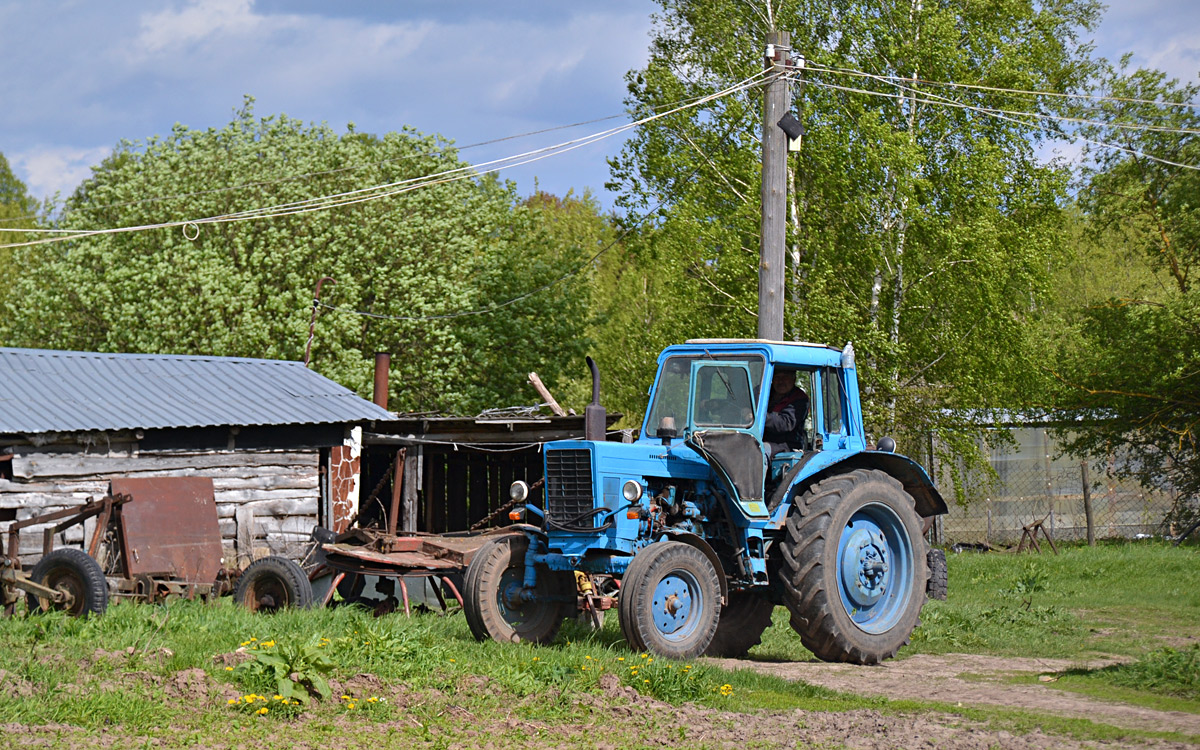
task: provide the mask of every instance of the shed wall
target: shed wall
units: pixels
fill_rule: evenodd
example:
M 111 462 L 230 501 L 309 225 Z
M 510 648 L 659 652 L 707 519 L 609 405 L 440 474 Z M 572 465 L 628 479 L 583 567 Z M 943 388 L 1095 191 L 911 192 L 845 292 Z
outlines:
M 139 451 L 136 444 L 111 443 L 100 448 L 65 445 L 13 446 L 12 479 L 0 479 L 0 520 L 23 520 L 39 514 L 81 506 L 90 497 L 98 498 L 108 493 L 110 480 L 115 477 L 199 476 L 212 478 L 226 564 L 242 567 L 263 554 L 299 555 L 318 519 L 320 500 L 320 450 Z M 21 532 L 21 563 L 31 565 L 42 555 L 42 527 L 32 527 Z M 65 531 L 65 538 L 56 539 L 56 546 L 91 540 L 92 521 Z

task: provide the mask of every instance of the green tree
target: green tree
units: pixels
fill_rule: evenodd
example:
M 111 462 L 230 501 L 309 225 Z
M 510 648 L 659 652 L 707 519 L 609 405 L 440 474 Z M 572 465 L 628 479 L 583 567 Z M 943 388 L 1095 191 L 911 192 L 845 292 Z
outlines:
M 7 231 L 0 231 L 0 244 L 13 244 L 23 242 L 28 235 L 10 230 L 31 228 L 36 225 L 37 202 L 28 194 L 26 186 L 13 173 L 7 159 L 0 152 L 0 228 Z M 12 260 L 13 256 L 12 248 L 0 248 L 0 301 L 4 298 L 16 276 Z
M 1045 112 L 1054 102 L 1014 94 L 948 88 L 923 81 L 953 82 L 1009 89 L 1077 91 L 1091 69 L 1087 50 L 1076 38 L 1096 21 L 1099 5 L 1091 0 L 1019 0 L 963 6 L 930 3 L 791 0 L 759 4 L 728 0 L 663 0 L 647 67 L 629 74 L 629 105 L 640 115 L 663 110 L 669 103 L 715 92 L 755 74 L 768 30 L 789 30 L 795 52 L 809 61 L 804 92 L 796 92 L 796 108 L 807 129 L 801 153 L 790 157 L 789 265 L 785 329 L 791 338 L 841 344 L 852 340 L 858 352 L 869 431 L 910 437 L 936 431 L 948 453 L 978 455 L 966 416 L 981 409 L 1017 406 L 1029 397 L 1037 370 L 1027 339 L 1054 266 L 1061 258 L 1062 206 L 1066 199 L 1067 171 L 1042 162 L 1035 151 L 1045 131 L 1027 117 L 996 118 L 977 108 Z M 643 127 L 613 164 L 613 180 L 626 191 L 621 203 L 632 212 L 652 210 L 658 200 L 667 201 L 644 252 L 659 272 L 659 337 L 753 335 L 756 328 L 760 166 L 761 96 L 755 88 L 699 109 L 676 113 Z M 948 98 L 978 109 L 948 106 Z
M 1057 403 L 1091 418 L 1086 429 L 1075 433 L 1069 449 L 1104 456 L 1117 455 L 1116 473 L 1137 478 L 1146 487 L 1178 491 L 1180 515 L 1193 514 L 1200 491 L 1200 298 L 1193 273 L 1200 262 L 1200 116 L 1193 103 L 1200 86 L 1183 85 L 1154 70 L 1126 71 L 1127 58 L 1118 66 L 1104 65 L 1098 74 L 1098 93 L 1111 97 L 1092 105 L 1080 115 L 1097 122 L 1082 129 L 1093 142 L 1080 185 L 1080 203 L 1091 225 L 1093 241 L 1104 244 L 1109 255 L 1129 259 L 1122 267 L 1142 267 L 1144 283 L 1124 285 L 1103 299 L 1092 299 L 1064 317 L 1066 335 L 1061 336 L 1059 363 L 1054 372 L 1062 386 Z
M 512 379 L 495 365 L 516 360 L 554 382 L 564 370 L 556 344 L 578 339 L 586 322 L 577 312 L 579 301 L 561 289 L 505 306 L 496 306 L 546 283 L 574 258 L 572 250 L 553 246 L 511 188 L 491 178 L 474 178 L 447 141 L 409 129 L 377 136 L 351 131 L 340 136 L 325 125 L 307 125 L 283 116 L 255 118 L 250 99 L 227 127 L 200 131 L 178 125 L 168 137 L 121 144 L 63 206 L 62 228 L 98 230 L 221 216 L 272 206 L 271 216 L 135 232 L 102 234 L 22 249 L 22 265 L 31 271 L 17 282 L 0 326 L 4 340 L 31 346 L 112 351 L 198 353 L 298 360 L 305 352 L 315 281 L 326 274 L 337 282 L 324 288 L 320 307 L 312 353 L 315 369 L 365 394 L 370 388 L 373 351 L 392 352 L 392 408 L 472 413 L 483 407 L 531 402 L 523 377 Z M 313 196 L 343 195 L 347 205 L 326 210 L 298 211 Z M 411 189 L 414 180 L 456 168 L 468 177 Z M 390 197 L 362 201 L 364 186 L 389 185 Z M 513 351 L 522 331 L 536 323 L 539 335 Z M 494 308 L 486 314 L 459 315 Z

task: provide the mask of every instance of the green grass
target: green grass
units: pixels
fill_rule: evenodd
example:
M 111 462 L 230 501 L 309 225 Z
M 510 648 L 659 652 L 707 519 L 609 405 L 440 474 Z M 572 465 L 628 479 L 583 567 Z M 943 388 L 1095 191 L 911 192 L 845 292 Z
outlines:
M 908 653 L 944 653 L 953 651 L 1082 659 L 1099 655 L 1139 656 L 1186 638 L 1200 638 L 1200 589 L 1191 584 L 1196 570 L 1200 569 L 1200 549 L 1149 542 L 1113 542 L 1092 546 L 1060 546 L 1060 554 L 971 553 L 949 554 L 950 596 L 946 602 L 928 602 Z
M 678 662 L 628 650 L 613 616 L 599 633 L 568 622 L 558 643 L 544 647 L 474 641 L 461 615 L 373 618 L 369 612 L 351 607 L 254 615 L 226 601 L 213 605 L 178 600 L 165 606 L 115 603 L 103 618 L 76 620 L 55 613 L 0 621 L 0 668 L 7 673 L 0 691 L 0 724 L 63 724 L 88 732 L 121 732 L 175 746 L 217 743 L 224 737 L 272 747 L 287 738 L 312 744 L 338 740 L 347 720 L 363 718 L 389 727 L 401 742 L 471 744 L 469 717 L 505 716 L 534 725 L 570 726 L 581 721 L 583 698 L 602 699 L 601 675 L 614 674 L 620 685 L 673 705 L 691 703 L 727 711 L 784 710 L 843 710 L 884 706 L 886 701 L 845 695 L 748 671 L 727 671 L 699 662 Z M 241 648 L 254 664 L 258 654 L 281 654 L 313 665 L 318 652 L 334 666 L 325 676 L 344 685 L 360 673 L 377 676 L 388 689 L 285 706 L 277 700 L 269 672 L 224 663 Z M 587 710 L 582 718 L 629 748 L 655 741 L 646 727 L 625 727 Z M 182 671 L 199 668 L 208 675 L 210 687 L 204 694 L 172 695 L 169 682 Z M 505 726 L 495 729 L 513 747 L 522 745 L 529 730 Z M 577 740 L 555 733 L 553 744 L 591 746 L 595 739 L 585 732 Z M 408 705 L 400 707 L 387 692 L 400 684 Z M 80 744 L 79 737 L 63 740 L 64 745 Z M 246 703 L 245 695 L 265 696 Z
M 68 733 L 50 744 L 77 745 L 116 731 L 126 745 L 151 740 L 167 747 L 232 744 L 260 747 L 296 744 L 374 747 L 387 735 L 397 744 L 438 745 L 468 744 L 592 746 L 598 732 L 614 747 L 634 747 L 663 740 L 662 729 L 624 720 L 606 708 L 602 679 L 676 706 L 686 703 L 728 711 L 945 710 L 1014 731 L 1029 727 L 1090 739 L 1160 736 L 1125 732 L 1101 724 L 998 709 L 967 709 L 857 697 L 745 670 L 727 671 L 704 662 L 679 662 L 630 651 L 612 614 L 598 633 L 569 622 L 555 645 L 541 647 L 473 641 L 461 615 L 375 618 L 367 611 L 349 607 L 253 615 L 224 601 L 214 605 L 174 600 L 166 605 L 114 604 L 103 618 L 76 620 L 53 614 L 0 620 L 0 721 Z M 1068 658 L 1080 664 L 1110 654 L 1133 660 L 1114 668 L 1067 670 L 1051 686 L 1168 710 L 1197 711 L 1200 647 L 1180 647 L 1189 638 L 1200 638 L 1200 594 L 1189 585 L 1200 563 L 1200 549 L 1140 543 L 1065 548 L 1060 555 L 950 554 L 950 600 L 928 603 L 912 644 L 900 654 L 963 652 Z M 250 654 L 286 652 L 310 665 L 318 652 L 332 665 L 327 677 L 344 685 L 358 674 L 376 675 L 395 694 L 373 694 L 370 687 L 285 709 L 271 702 L 273 678 L 264 670 L 225 668 L 239 648 Z M 752 659 L 812 660 L 790 628 L 781 607 Z M 208 694 L 172 693 L 171 682 L 183 670 L 198 668 L 208 676 Z M 253 692 L 269 700 L 228 705 L 227 700 Z M 364 723 L 378 730 L 346 730 Z

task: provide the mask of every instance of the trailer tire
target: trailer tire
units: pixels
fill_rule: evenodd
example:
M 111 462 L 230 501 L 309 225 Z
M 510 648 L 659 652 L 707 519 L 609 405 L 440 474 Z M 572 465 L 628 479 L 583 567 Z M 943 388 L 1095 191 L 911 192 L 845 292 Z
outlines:
M 108 591 L 106 579 L 98 563 L 91 557 L 81 550 L 72 548 L 62 548 L 53 550 L 35 565 L 30 574 L 31 581 L 51 588 L 69 591 L 75 598 L 67 605 L 57 605 L 46 598 L 39 597 L 31 593 L 26 596 L 29 612 L 61 610 L 72 616 L 78 617 L 90 614 L 100 615 L 105 612 L 108 602 Z
M 522 602 L 517 598 L 522 589 L 529 539 L 523 535 L 513 534 L 491 540 L 477 551 L 466 571 L 463 596 L 465 618 L 473 635 L 479 642 L 489 639 L 504 643 L 530 642 L 544 644 L 553 641 L 568 613 L 575 610 L 575 581 L 570 572 L 539 569 L 535 589 L 536 599 Z
M 280 556 L 268 556 L 252 562 L 242 573 L 238 579 L 232 595 L 235 603 L 252 611 L 269 613 L 288 608 L 310 608 L 314 602 L 312 588 L 303 570 L 293 560 Z
M 722 607 L 715 634 L 704 655 L 716 657 L 736 658 L 745 656 L 750 649 L 760 643 L 762 634 L 770 626 L 775 605 L 762 591 L 730 591 L 728 598 L 728 603 Z
M 780 581 L 793 626 L 806 647 L 823 660 L 874 665 L 897 654 L 918 624 L 928 578 L 926 556 L 914 552 L 925 549 L 914 501 L 897 480 L 879 470 L 859 470 L 825 479 L 797 498 L 789 515 L 781 551 Z
M 721 612 L 721 587 L 716 571 L 708 557 L 698 549 L 682 542 L 664 541 L 650 544 L 635 554 L 622 579 L 618 607 L 620 625 L 628 643 L 635 651 L 649 651 L 668 658 L 687 659 L 703 654 L 711 642 L 717 629 Z

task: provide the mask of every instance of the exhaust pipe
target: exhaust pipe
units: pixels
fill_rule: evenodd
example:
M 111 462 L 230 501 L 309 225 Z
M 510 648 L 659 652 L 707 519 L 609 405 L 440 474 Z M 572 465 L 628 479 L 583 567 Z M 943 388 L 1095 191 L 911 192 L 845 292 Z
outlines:
M 600 387 L 600 377 L 597 365 L 589 355 L 586 360 L 591 371 L 592 379 L 592 401 L 585 409 L 585 439 L 591 441 L 604 441 L 606 437 L 606 411 L 599 401 Z
M 373 392 L 373 402 L 384 409 L 388 409 L 390 353 L 376 352 L 375 357 Z

